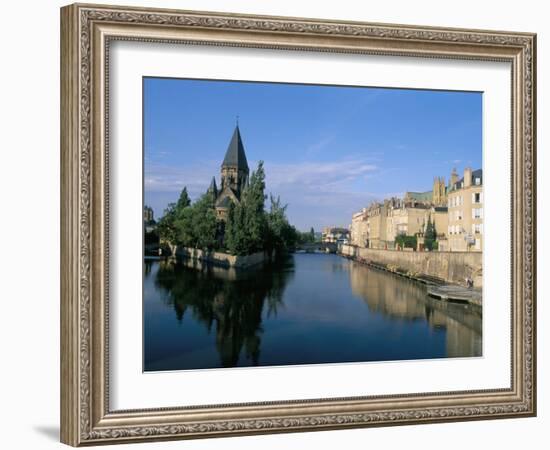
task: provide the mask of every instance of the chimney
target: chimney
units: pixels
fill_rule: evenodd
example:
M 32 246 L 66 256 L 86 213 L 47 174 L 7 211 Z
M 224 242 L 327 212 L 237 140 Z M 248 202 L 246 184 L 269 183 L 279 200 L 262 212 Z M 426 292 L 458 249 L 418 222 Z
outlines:
M 464 188 L 470 187 L 472 183 L 472 169 L 468 167 L 469 168 L 465 168 L 464 173 Z
M 455 184 L 458 180 L 458 175 L 456 169 L 457 168 L 453 168 L 449 181 L 450 185 L 449 187 L 452 189 Z

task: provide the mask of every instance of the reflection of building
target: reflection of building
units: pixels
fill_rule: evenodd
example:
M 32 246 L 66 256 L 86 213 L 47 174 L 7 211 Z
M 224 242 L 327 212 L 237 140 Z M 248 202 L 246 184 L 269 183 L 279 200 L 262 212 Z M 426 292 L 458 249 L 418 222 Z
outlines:
M 345 228 L 341 227 L 325 227 L 322 231 L 322 236 L 321 241 L 328 243 L 338 243 L 347 244 L 349 241 L 349 230 Z
M 447 247 L 443 250 L 452 251 L 482 251 L 483 223 L 483 177 L 481 169 L 473 171 L 469 168 L 465 168 L 463 179 L 457 180 L 458 176 L 453 170 L 452 178 L 453 182 L 450 188 L 448 196 L 448 238 Z
M 215 204 L 216 211 L 218 219 L 225 220 L 227 217 L 228 211 L 231 204 L 239 204 L 242 193 L 248 182 L 249 169 L 238 124 L 235 129 L 224 158 L 221 168 L 221 183 L 219 191 L 214 177 L 213 176 L 209 189 L 216 199 Z
M 368 305 L 369 311 L 380 314 L 397 321 L 410 321 L 425 320 L 431 329 L 445 330 L 445 345 L 447 357 L 481 356 L 482 352 L 481 344 L 482 340 L 482 325 L 481 315 L 467 309 L 462 305 L 434 300 L 427 297 L 425 288 L 417 283 L 373 269 L 353 262 L 350 266 L 350 282 L 352 291 L 355 296 L 360 298 Z

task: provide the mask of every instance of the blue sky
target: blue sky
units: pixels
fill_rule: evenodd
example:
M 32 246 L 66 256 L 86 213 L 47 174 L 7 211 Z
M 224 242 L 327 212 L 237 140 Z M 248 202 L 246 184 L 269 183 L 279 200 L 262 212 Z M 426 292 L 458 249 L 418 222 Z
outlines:
M 431 191 L 433 176 L 444 176 L 447 182 L 453 166 L 461 173 L 465 167 L 480 168 L 482 163 L 482 93 L 375 88 L 151 78 L 144 78 L 144 201 L 154 209 L 156 219 L 160 217 L 167 204 L 177 199 L 182 188 L 186 185 L 193 200 L 205 192 L 213 175 L 219 184 L 220 166 L 235 126 L 237 116 L 250 169 L 254 170 L 259 159 L 265 162 L 267 192 L 279 196 L 287 204 L 289 221 L 301 230 L 332 225 L 349 225 L 352 213 L 374 201 L 401 195 L 406 191 Z

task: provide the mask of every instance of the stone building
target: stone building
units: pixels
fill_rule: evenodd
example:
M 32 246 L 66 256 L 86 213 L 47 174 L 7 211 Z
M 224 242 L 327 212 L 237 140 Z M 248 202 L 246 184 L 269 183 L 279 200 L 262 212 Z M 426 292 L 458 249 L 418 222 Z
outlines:
M 239 204 L 241 200 L 241 196 L 245 188 L 248 184 L 249 169 L 243 143 L 238 125 L 236 126 L 221 166 L 221 180 L 219 190 L 214 176 L 213 177 L 208 191 L 214 194 L 216 214 L 218 218 L 225 221 L 231 204 Z
M 432 206 L 444 207 L 447 203 L 447 195 L 448 189 L 445 183 L 445 177 L 434 177 L 432 189 L 431 191 L 421 192 L 417 192 L 409 191 L 405 193 L 404 200 L 406 202 L 410 202 L 423 203 Z
M 459 180 L 454 176 L 454 183 L 450 185 L 448 196 L 448 241 L 445 248 L 440 250 L 453 251 L 482 251 L 483 243 L 483 177 L 482 168 L 474 171 L 470 168 L 464 169 L 464 176 Z
M 152 208 L 146 205 L 144 207 L 144 222 L 147 224 L 154 222 L 154 213 Z
M 342 243 L 347 244 L 349 241 L 350 232 L 347 228 L 339 227 L 323 227 L 321 241 L 327 243 Z
M 395 240 L 399 235 L 413 236 L 424 231 L 431 208 L 427 203 L 418 203 L 408 200 L 404 200 L 396 207 L 388 211 L 386 238 L 392 243 L 392 248 Z
M 363 208 L 362 210 L 352 215 L 352 222 L 350 226 L 350 241 L 351 245 L 362 247 L 366 247 L 367 243 L 367 208 Z
M 386 221 L 389 206 L 389 202 L 386 200 L 383 202 L 374 202 L 367 208 L 366 233 L 366 248 L 375 248 L 382 249 L 387 248 Z
M 421 235 L 425 230 L 428 221 L 434 223 L 438 239 L 445 240 L 448 226 L 447 206 L 436 206 L 426 199 L 414 199 L 409 195 L 403 199 L 395 198 L 387 199 L 382 202 L 375 202 L 353 215 L 350 230 L 351 244 L 361 247 L 384 249 L 394 249 L 397 236 L 402 235 L 410 236 Z

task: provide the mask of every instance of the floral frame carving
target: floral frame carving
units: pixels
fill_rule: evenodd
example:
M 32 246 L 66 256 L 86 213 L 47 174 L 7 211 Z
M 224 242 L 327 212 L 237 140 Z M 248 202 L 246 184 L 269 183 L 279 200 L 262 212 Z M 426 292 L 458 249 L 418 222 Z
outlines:
M 319 20 L 74 4 L 61 9 L 61 205 L 61 277 L 61 441 L 74 446 L 150 440 L 206 437 L 434 422 L 528 416 L 536 415 L 536 231 L 535 100 L 536 36 L 532 34 Z M 110 411 L 108 395 L 108 330 L 107 271 L 108 183 L 108 112 L 105 108 L 107 92 L 106 71 L 109 55 L 109 42 L 114 39 L 335 52 L 507 61 L 512 63 L 512 249 L 512 386 L 508 389 L 294 401 L 135 411 Z

